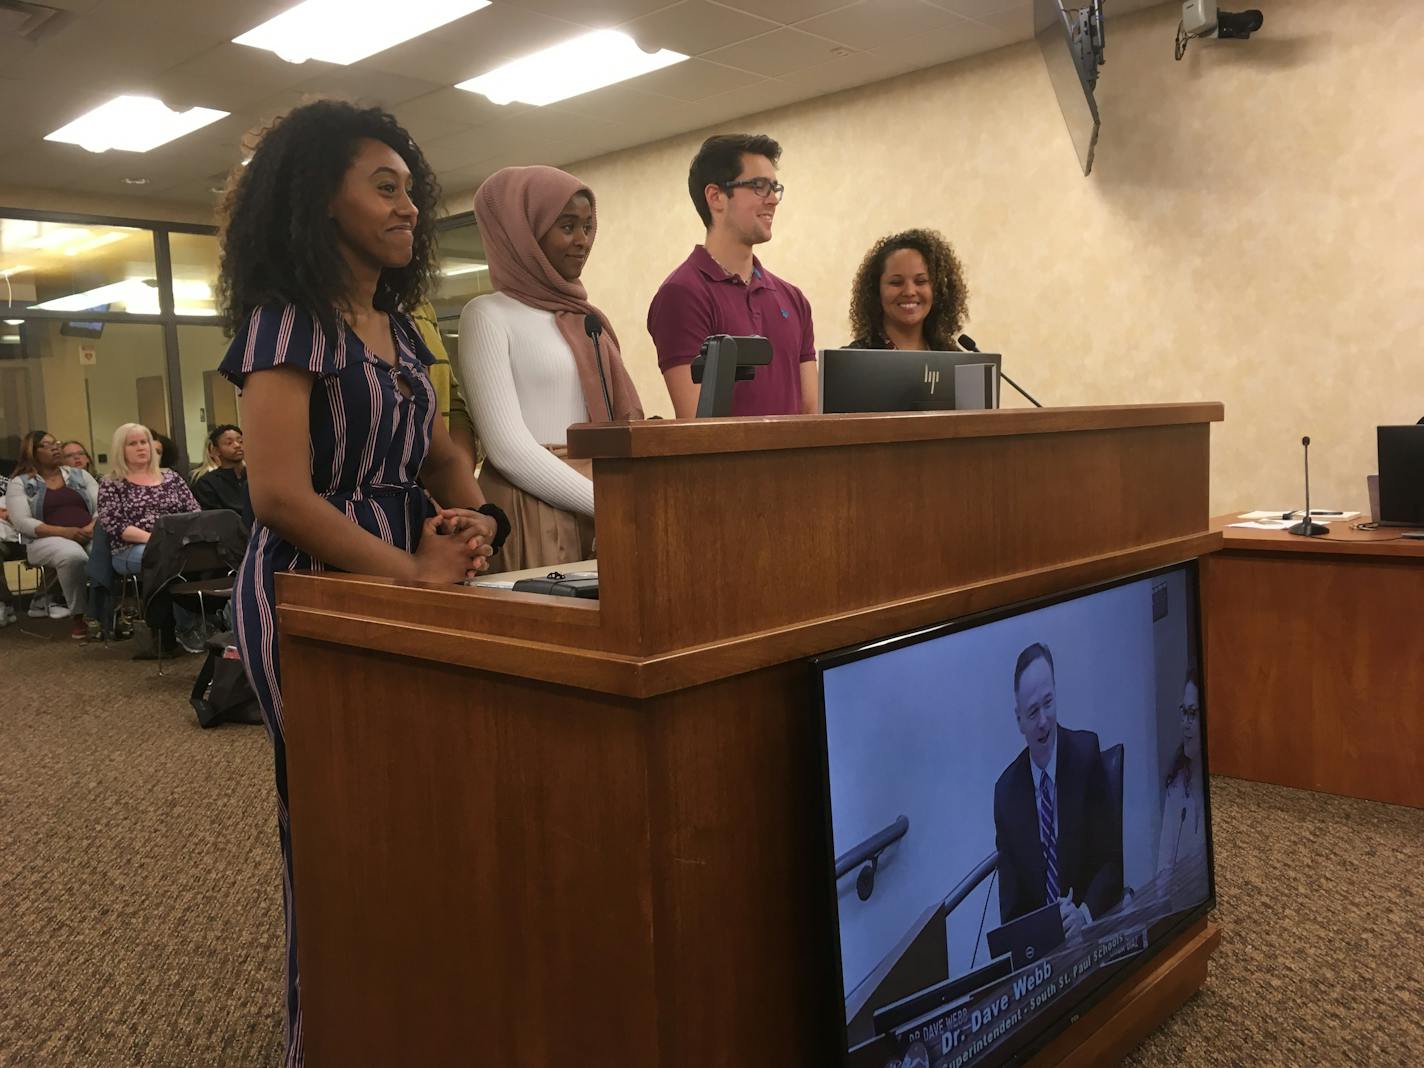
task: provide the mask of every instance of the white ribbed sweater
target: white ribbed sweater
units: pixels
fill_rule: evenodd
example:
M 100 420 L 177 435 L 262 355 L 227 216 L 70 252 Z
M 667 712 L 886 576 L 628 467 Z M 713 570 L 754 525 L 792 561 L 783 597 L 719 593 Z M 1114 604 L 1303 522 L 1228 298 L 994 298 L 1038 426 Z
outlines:
M 461 315 L 458 355 L 461 383 L 476 431 L 491 462 L 517 487 L 563 510 L 593 516 L 593 484 L 541 446 L 565 444 L 568 425 L 589 421 L 572 351 L 556 326 L 553 313 L 534 309 L 498 292 L 477 297 L 466 305 Z

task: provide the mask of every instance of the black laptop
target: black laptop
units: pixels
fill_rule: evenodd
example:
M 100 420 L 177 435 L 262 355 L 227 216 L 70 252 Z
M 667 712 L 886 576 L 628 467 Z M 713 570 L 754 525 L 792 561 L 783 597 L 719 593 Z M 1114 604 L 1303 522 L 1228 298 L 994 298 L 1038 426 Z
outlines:
M 987 945 L 992 957 L 1010 955 L 1014 970 L 1029 966 L 1064 943 L 1065 938 L 1059 906 L 1055 901 L 990 931 L 987 936 Z
M 1379 496 L 1378 519 L 1381 526 L 1424 528 L 1424 423 L 1414 425 L 1377 427 L 1377 446 L 1379 478 L 1378 489 Z

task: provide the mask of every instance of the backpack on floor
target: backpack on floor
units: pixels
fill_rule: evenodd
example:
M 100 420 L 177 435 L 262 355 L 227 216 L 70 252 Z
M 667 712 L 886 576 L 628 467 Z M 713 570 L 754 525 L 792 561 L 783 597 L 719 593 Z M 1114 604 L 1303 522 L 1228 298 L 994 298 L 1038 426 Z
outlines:
M 247 677 L 241 660 L 236 657 L 235 636 L 230 630 L 213 634 L 206 642 L 207 652 L 206 659 L 195 681 L 190 700 L 201 726 L 207 729 L 224 722 L 250 724 L 262 724 L 260 706 Z

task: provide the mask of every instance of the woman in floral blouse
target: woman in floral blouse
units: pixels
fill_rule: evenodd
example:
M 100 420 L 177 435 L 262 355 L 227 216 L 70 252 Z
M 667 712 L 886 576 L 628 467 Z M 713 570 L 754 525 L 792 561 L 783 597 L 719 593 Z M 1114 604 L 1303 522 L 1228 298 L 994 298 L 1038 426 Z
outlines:
M 100 485 L 98 499 L 98 522 L 108 534 L 114 571 L 121 575 L 137 575 L 155 522 L 160 516 L 200 511 L 199 506 L 185 480 L 175 470 L 159 468 L 159 456 L 148 428 L 140 424 L 126 422 L 115 431 L 111 448 L 112 470 Z M 201 649 L 190 614 L 175 605 L 180 632 L 179 641 L 193 652 Z M 171 641 L 171 635 L 165 635 L 165 646 Z

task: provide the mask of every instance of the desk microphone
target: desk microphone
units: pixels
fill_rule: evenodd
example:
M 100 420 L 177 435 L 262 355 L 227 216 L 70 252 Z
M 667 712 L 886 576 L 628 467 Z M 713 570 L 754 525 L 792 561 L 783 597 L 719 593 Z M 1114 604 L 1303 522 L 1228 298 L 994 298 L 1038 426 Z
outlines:
M 1305 504 L 1305 512 L 1302 520 L 1286 529 L 1289 534 L 1311 537 L 1328 533 L 1327 528 L 1323 525 L 1313 522 L 1311 518 L 1308 459 L 1309 435 L 1302 438 L 1304 451 Z
M 1036 407 L 1043 407 L 1039 402 L 1003 371 L 1001 365 L 999 371 L 999 377 L 1008 382 L 1011 386 Z M 965 334 L 960 334 L 957 339 L 958 344 L 966 351 L 977 353 L 980 351 L 977 345 L 972 338 Z
M 609 390 L 605 375 L 601 351 L 600 339 L 603 329 L 601 321 L 598 315 L 593 312 L 585 315 L 584 324 L 585 332 L 593 341 L 598 372 L 609 420 L 611 422 L 614 418 Z

